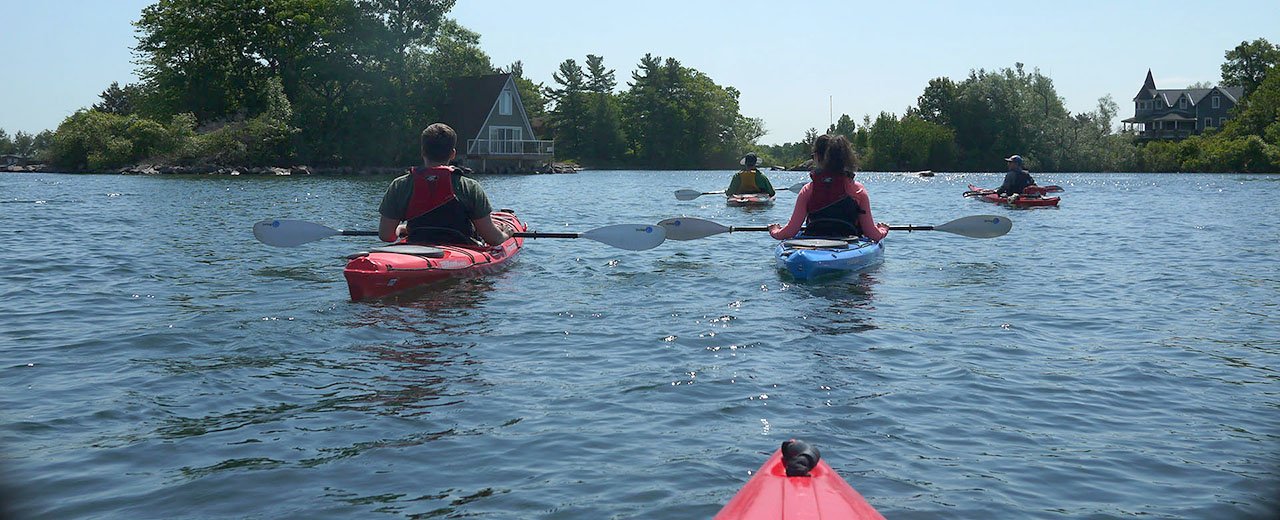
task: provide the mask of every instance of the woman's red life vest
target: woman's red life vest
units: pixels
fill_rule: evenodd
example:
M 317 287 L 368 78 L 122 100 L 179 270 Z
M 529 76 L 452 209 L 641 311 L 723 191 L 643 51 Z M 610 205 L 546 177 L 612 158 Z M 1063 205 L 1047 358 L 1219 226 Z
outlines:
M 410 171 L 413 186 L 405 218 L 408 222 L 409 235 L 406 242 L 428 244 L 450 243 L 459 244 L 482 244 L 464 206 L 456 196 L 453 187 L 453 179 L 454 169 L 450 166 L 438 166 L 430 168 L 416 167 Z
M 808 199 L 806 228 L 804 232 L 805 236 L 820 236 L 835 237 L 858 236 L 863 235 L 859 222 L 859 216 L 865 212 L 856 201 L 847 194 L 845 186 L 846 176 L 841 173 L 812 172 L 811 192 Z

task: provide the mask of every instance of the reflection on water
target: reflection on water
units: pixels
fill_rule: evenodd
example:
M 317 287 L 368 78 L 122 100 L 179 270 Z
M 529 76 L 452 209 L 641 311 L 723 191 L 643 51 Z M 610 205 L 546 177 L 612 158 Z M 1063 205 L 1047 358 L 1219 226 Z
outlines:
M 878 328 L 874 321 L 876 308 L 874 304 L 874 288 L 879 282 L 875 269 L 867 272 L 856 273 L 826 280 L 819 284 L 808 283 L 789 286 L 789 291 L 798 292 L 811 297 L 807 301 L 813 304 L 802 316 L 799 323 L 816 335 L 835 336 L 868 332 Z
M 455 333 L 462 329 L 479 326 L 483 329 L 490 326 L 484 318 L 484 313 L 475 313 L 476 309 L 481 308 L 504 274 L 498 273 L 487 277 L 447 279 L 393 294 L 379 300 L 356 302 L 351 304 L 359 309 L 355 323 L 360 326 L 379 326 L 416 334 Z

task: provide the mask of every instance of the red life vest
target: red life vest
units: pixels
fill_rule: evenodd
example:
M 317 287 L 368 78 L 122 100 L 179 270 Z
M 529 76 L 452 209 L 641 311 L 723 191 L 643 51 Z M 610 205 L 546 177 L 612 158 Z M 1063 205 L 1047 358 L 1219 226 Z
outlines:
M 437 166 L 432 168 L 416 167 L 410 171 L 413 186 L 405 218 L 408 223 L 409 234 L 406 241 L 410 243 L 433 244 L 447 243 L 462 244 L 482 244 L 464 206 L 453 191 L 453 179 L 454 169 L 450 166 Z
M 859 216 L 865 212 L 855 200 L 847 194 L 845 183 L 853 181 L 841 173 L 833 174 L 814 171 L 811 175 L 812 180 L 808 202 L 805 235 L 835 237 L 858 236 L 863 235 L 859 222 Z

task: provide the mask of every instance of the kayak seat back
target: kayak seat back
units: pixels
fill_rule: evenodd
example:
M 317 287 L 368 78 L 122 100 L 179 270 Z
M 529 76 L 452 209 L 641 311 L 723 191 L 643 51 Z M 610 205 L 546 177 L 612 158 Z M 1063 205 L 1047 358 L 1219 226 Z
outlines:
M 422 245 L 408 244 L 395 244 L 370 249 L 370 252 L 383 253 L 391 253 L 404 254 L 424 257 L 429 258 L 441 258 L 445 256 L 445 251 L 435 247 Z
M 803 239 L 794 239 L 783 241 L 784 247 L 799 249 L 845 249 L 849 247 L 849 242 L 845 240 L 818 238 L 807 238 Z

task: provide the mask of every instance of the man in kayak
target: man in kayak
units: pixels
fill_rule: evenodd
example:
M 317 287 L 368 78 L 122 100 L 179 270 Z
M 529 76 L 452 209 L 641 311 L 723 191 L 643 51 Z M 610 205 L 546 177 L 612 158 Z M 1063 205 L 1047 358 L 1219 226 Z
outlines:
M 425 244 L 458 244 L 499 246 L 508 238 L 508 234 L 496 226 L 490 215 L 492 208 L 486 194 L 477 181 L 460 174 L 448 163 L 456 157 L 456 132 L 445 123 L 436 123 L 427 127 L 421 134 L 421 154 L 425 165 L 412 168 L 409 173 L 392 181 L 385 193 L 379 208 L 380 215 L 379 238 L 388 242 L 394 242 L 403 237 L 408 243 Z
M 726 196 L 745 194 L 766 193 L 771 197 L 775 195 L 775 190 L 766 176 L 757 169 L 758 156 L 754 153 L 747 153 L 739 163 L 747 168 L 736 173 L 732 179 L 728 188 L 725 192 Z
M 791 218 L 785 227 L 775 223 L 769 225 L 768 229 L 773 238 L 783 240 L 795 237 L 804 223 L 806 237 L 837 237 L 864 236 L 873 241 L 879 241 L 888 234 L 888 225 L 874 222 L 867 192 L 864 186 L 854 179 L 857 163 L 849 141 L 843 136 L 822 135 L 815 141 L 813 155 L 815 171 L 811 173 L 812 182 L 804 186 L 799 193 Z
M 1028 172 L 1023 167 L 1024 163 L 1022 157 L 1018 155 L 1013 155 L 1005 159 L 1007 165 L 1008 171 L 1001 186 L 995 191 L 999 195 L 1004 196 L 1021 195 L 1024 189 L 1036 183 Z

